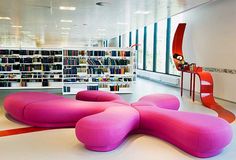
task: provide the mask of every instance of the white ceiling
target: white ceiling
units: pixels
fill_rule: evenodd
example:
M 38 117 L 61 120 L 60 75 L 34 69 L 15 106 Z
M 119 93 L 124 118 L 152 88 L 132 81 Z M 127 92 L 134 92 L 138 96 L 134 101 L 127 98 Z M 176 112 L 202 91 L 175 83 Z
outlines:
M 81 45 L 90 42 L 94 40 L 110 38 L 130 31 L 143 26 L 198 6 L 211 1 L 212 0 L 0 0 L 0 17 L 10 17 L 12 20 L 0 20 L 0 46 L 9 45 L 7 46 L 22 45 L 31 46 L 35 45 L 39 47 L 46 46 L 55 46 L 59 47 L 64 46 L 70 46 Z M 76 7 L 76 11 L 65 11 L 59 10 L 59 6 L 71 6 Z M 136 11 L 149 11 L 150 13 L 146 15 L 135 14 Z M 101 1 L 109 3 L 104 6 L 97 6 L 96 3 Z M 72 23 L 64 23 L 60 22 L 61 19 L 72 20 Z M 19 25 L 23 28 L 12 28 L 12 25 Z M 62 28 L 72 28 L 69 30 L 63 30 Z M 119 22 L 128 24 L 118 25 Z M 69 33 L 69 35 L 64 35 L 61 33 Z

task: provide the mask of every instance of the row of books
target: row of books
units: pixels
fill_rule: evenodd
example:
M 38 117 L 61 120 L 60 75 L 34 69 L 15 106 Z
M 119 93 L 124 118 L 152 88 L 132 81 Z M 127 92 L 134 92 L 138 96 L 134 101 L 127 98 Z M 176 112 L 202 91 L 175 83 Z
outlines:
M 80 50 L 82 51 L 76 50 L 64 50 L 63 55 L 66 56 L 86 56 L 84 55 L 91 56 L 110 56 L 108 55 L 114 56 L 129 57 L 131 56 L 131 52 L 129 51 L 114 51 L 116 50 L 110 51 L 91 51 L 91 50 L 86 52 L 85 50 Z M 62 55 L 62 51 L 60 50 L 56 51 L 58 50 L 0 50 L 0 55 L 39 55 L 39 54 L 47 56 Z
M 87 75 L 87 68 L 86 67 L 82 67 L 70 66 L 68 67 L 67 65 L 65 68 L 64 66 L 63 73 L 66 74 L 73 74 L 86 73 Z
M 14 57 L 16 58 L 8 58 L 4 57 L 6 58 L 0 58 L 0 63 L 31 63 L 38 62 L 45 63 L 49 63 L 62 62 L 62 57 L 38 57 L 30 58 L 32 57 L 21 58 L 17 57 L 19 58 Z
M 64 58 L 64 65 L 75 65 L 86 64 L 86 60 L 85 59 L 77 58 Z
M 99 50 L 101 51 L 97 50 L 99 51 L 90 50 L 86 51 L 84 50 L 78 51 L 80 50 L 64 50 L 63 55 L 66 56 L 114 56 L 125 57 L 129 57 L 131 56 L 131 52 L 129 51 L 114 51 L 116 50 L 110 51 L 105 51 Z
M 11 82 L 0 82 L 0 87 L 11 87 Z
M 103 59 L 89 58 L 87 61 L 89 65 L 126 65 L 130 64 L 130 60 L 124 59 L 117 59 L 107 58 Z
M 40 70 L 45 71 L 58 70 L 62 70 L 62 65 L 58 64 L 56 65 L 15 65 L 14 64 L 15 68 L 14 69 L 22 71 L 27 71 Z M 17 66 L 18 66 L 17 69 L 16 66 Z
M 114 67 L 110 68 L 110 74 L 123 74 L 131 72 L 129 71 L 129 67 Z
M 88 67 L 87 72 L 87 74 L 109 74 L 108 69 L 110 72 L 110 74 L 121 74 L 130 73 L 130 71 L 129 67 L 114 67 L 110 68 L 104 67 L 105 68 L 95 67 Z M 85 69 L 78 68 L 74 66 L 70 68 L 64 68 L 64 69 L 63 73 L 66 74 L 77 74 L 81 72 L 81 70 L 84 74 L 85 73 Z
M 132 78 L 123 78 L 119 77 L 121 78 L 115 77 L 117 78 L 111 77 L 71 77 L 68 79 L 69 78 L 65 79 L 64 78 L 64 82 L 105 82 L 103 83 L 112 82 L 110 83 L 117 82 L 131 82 L 132 80 Z
M 43 79 L 42 81 L 41 79 L 42 87 L 48 87 L 49 85 L 49 80 L 45 79 Z M 23 80 L 20 82 L 20 86 L 23 87 L 27 87 L 27 82 L 30 82 L 27 80 Z
M 64 50 L 63 55 L 66 56 L 85 56 L 86 55 L 86 51 L 82 50 L 83 51 L 73 50 Z
M 70 92 L 71 92 L 71 87 L 67 86 L 63 86 L 63 92 L 67 93 Z
M 9 50 L 0 50 L 0 55 L 9 55 Z
M 0 50 L 0 55 L 40 55 L 49 56 L 62 55 L 62 51 L 50 50 Z
M 126 65 L 130 64 L 130 60 L 124 59 L 117 59 L 108 58 L 104 59 L 104 60 L 103 64 L 106 65 Z
M 20 80 L 21 76 L 20 74 L 0 74 L 0 79 L 7 79 L 12 78 L 10 79 L 19 78 Z
M 64 68 L 63 71 L 64 74 L 77 74 L 78 70 L 77 72 L 77 67 L 74 66 L 70 68 Z
M 60 64 L 53 65 L 43 64 L 45 65 L 37 64 L 34 65 L 30 64 L 32 65 L 24 64 L 25 65 L 21 64 L 13 64 L 15 65 L 10 65 L 0 66 L 0 71 L 27 71 L 40 70 L 44 71 L 57 70 L 62 70 L 62 65 Z
M 106 54 L 106 52 L 104 51 L 90 51 L 80 50 L 82 51 L 76 50 L 64 50 L 64 51 L 63 55 L 66 56 L 105 56 Z
M 95 86 L 87 86 L 87 90 L 98 90 L 99 89 L 98 85 L 93 85 Z
M 8 63 L 8 58 L 0 58 L 0 63 Z
M 112 85 L 114 86 L 110 86 L 110 91 L 119 91 L 120 87 L 119 85 Z
M 0 66 L 0 71 L 12 71 L 12 66 L 10 65 L 6 65 L 4 66 Z
M 87 51 L 87 56 L 103 56 L 108 55 L 108 52 L 102 51 Z
M 131 82 L 132 80 L 132 78 L 122 77 L 93 77 L 91 81 L 94 82 Z
M 131 52 L 129 51 L 112 51 L 111 54 L 111 56 L 126 57 L 130 57 L 131 56 Z
M 97 85 L 89 85 L 87 86 L 87 90 L 99 90 L 99 88 L 108 88 L 109 86 L 110 91 L 119 91 L 121 87 L 122 88 L 130 88 L 130 85 L 128 84 L 121 85 L 117 84 L 113 85 L 101 84 Z M 64 92 L 67 93 L 71 92 L 71 86 L 64 86 L 63 89 Z
M 57 78 L 58 79 L 62 79 L 62 75 L 58 75 L 50 74 L 51 75 L 47 74 L 24 74 L 26 75 L 21 75 L 21 78 L 33 78 L 31 79 L 35 78 L 39 78 L 37 79 L 43 78 L 47 78 L 45 79 L 49 78 L 52 79 Z
M 87 74 L 104 74 L 105 73 L 103 69 L 104 68 L 93 68 L 91 67 L 87 69 Z
M 58 63 L 62 62 L 62 57 L 43 57 L 41 60 L 42 63 Z
M 89 58 L 87 61 L 89 65 L 102 65 L 103 64 L 101 60 L 102 59 Z

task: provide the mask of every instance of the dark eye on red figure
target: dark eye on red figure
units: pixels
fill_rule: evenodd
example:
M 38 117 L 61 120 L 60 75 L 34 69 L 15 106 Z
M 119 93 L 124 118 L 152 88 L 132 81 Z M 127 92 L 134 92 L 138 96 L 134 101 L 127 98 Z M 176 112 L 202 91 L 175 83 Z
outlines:
M 174 54 L 173 57 L 174 58 L 180 61 L 184 60 L 183 59 L 183 56 L 178 54 Z
M 178 57 L 175 59 L 181 60 L 179 61 L 183 60 L 183 57 L 181 56 L 177 56 Z

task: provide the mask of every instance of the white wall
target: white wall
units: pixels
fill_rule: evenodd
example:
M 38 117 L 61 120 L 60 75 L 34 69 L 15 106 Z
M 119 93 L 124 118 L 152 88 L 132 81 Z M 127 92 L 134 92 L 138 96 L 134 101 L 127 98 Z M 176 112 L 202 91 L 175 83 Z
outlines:
M 185 34 L 183 47 L 185 59 L 190 62 L 196 62 L 199 66 L 219 68 L 232 69 L 236 69 L 236 0 L 216 0 L 216 1 L 206 5 L 193 9 L 182 14 L 183 18 L 183 22 L 187 23 L 186 33 Z M 215 96 L 228 100 L 236 102 L 236 74 L 216 73 L 212 73 L 214 81 L 214 90 Z M 186 78 L 185 87 L 187 90 L 189 87 L 189 82 Z

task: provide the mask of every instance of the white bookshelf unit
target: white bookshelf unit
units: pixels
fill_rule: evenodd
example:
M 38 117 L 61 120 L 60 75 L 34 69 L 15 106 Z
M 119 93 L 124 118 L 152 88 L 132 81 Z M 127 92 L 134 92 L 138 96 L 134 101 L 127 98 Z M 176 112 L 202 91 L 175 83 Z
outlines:
M 12 48 L 0 48 L 0 89 L 48 89 L 55 88 L 62 89 L 62 94 L 75 94 L 79 91 L 84 90 L 98 90 L 109 91 L 115 93 L 132 93 L 134 84 L 136 80 L 136 55 L 133 49 L 129 48 L 66 48 L 52 49 Z
M 32 49 L 24 48 L 20 49 L 12 48 L 5 48 L 0 50 L 0 89 L 27 89 L 58 88 L 62 88 L 63 71 L 62 68 L 63 64 L 62 59 L 63 59 L 62 54 L 62 49 Z
M 63 86 L 62 90 L 63 94 L 75 94 L 79 91 L 84 90 L 98 90 L 109 91 L 115 93 L 132 93 L 133 89 L 133 85 L 136 80 L 136 72 L 135 53 L 133 49 L 127 48 L 124 49 L 120 48 L 69 48 L 67 49 L 63 49 Z

